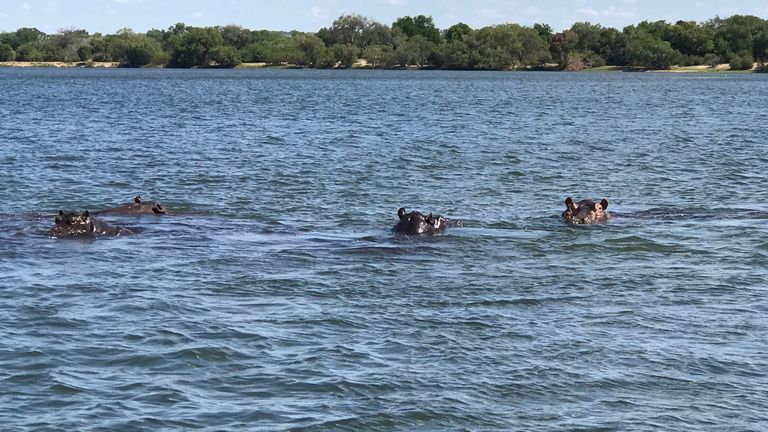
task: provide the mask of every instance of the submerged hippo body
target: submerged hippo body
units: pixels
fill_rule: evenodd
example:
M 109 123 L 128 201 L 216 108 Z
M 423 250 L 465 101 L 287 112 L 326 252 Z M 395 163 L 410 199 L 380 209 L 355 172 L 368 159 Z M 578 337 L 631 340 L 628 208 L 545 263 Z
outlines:
M 399 222 L 392 228 L 392 232 L 396 233 L 413 235 L 422 234 L 436 233 L 444 231 L 446 227 L 463 227 L 462 221 L 453 221 L 438 215 L 425 215 L 417 211 L 408 212 L 403 208 L 398 209 Z
M 133 203 L 123 205 L 116 207 L 94 211 L 93 214 L 144 214 L 163 215 L 168 214 L 166 210 L 159 202 L 144 202 L 140 196 L 136 196 Z
M 81 212 L 65 212 L 61 209 L 55 219 L 55 226 L 48 232 L 51 237 L 59 238 L 82 237 L 114 236 L 134 234 L 131 231 L 125 228 L 114 226 L 93 217 L 89 211 Z
M 608 201 L 604 197 L 601 201 L 591 200 L 583 200 L 576 202 L 570 197 L 565 199 L 566 209 L 561 216 L 568 222 L 572 224 L 590 224 L 606 222 L 609 218 L 609 214 L 607 213 Z

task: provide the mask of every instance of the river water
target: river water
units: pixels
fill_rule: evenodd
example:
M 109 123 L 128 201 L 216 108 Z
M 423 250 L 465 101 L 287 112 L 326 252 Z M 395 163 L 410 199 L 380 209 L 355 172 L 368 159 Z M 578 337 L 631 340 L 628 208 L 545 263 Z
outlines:
M 208 430 L 212 431 L 439 430 L 762 431 L 768 429 L 768 230 L 766 76 L 741 74 L 420 72 L 414 71 L 0 69 L 0 221 L 0 417 L 5 431 Z M 87 240 L 58 240 L 47 236 L 55 211 L 105 208 L 128 202 L 136 195 L 165 204 L 176 216 L 104 216 L 105 220 L 138 232 L 133 236 Z M 393 237 L 399 207 L 441 214 L 466 223 L 439 236 Z M 604 225 L 566 226 L 559 218 L 566 196 L 607 199 L 614 218 Z

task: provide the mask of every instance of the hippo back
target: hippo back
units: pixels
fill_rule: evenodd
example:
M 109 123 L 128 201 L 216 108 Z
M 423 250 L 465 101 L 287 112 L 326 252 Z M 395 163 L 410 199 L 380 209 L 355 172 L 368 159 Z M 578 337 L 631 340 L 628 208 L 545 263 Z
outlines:
M 123 205 L 111 208 L 94 211 L 93 214 L 139 214 L 162 215 L 168 214 L 166 210 L 159 202 L 146 202 L 142 200 L 140 196 L 136 196 L 133 203 Z
M 54 227 L 49 230 L 49 236 L 57 238 L 89 237 L 129 235 L 133 233 L 130 230 L 120 227 L 113 226 L 92 216 L 89 211 L 81 212 L 65 212 L 61 209 L 54 220 Z

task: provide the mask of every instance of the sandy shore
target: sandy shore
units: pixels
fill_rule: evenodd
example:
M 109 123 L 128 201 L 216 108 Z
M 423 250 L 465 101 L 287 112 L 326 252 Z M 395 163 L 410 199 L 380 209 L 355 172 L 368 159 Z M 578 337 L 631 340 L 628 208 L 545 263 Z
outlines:
M 0 62 L 0 67 L 53 67 L 57 68 L 66 67 L 83 67 L 106 68 L 113 68 L 118 66 L 119 62 L 32 62 L 10 61 Z
M 707 65 L 689 66 L 673 66 L 669 69 L 665 70 L 658 70 L 642 68 L 614 66 L 604 66 L 585 70 L 588 71 L 636 71 L 685 73 L 706 72 L 726 72 L 731 70 L 729 64 L 725 63 L 712 67 Z M 82 68 L 115 68 L 119 66 L 119 62 L 33 62 L 7 61 L 5 62 L 0 62 L 0 67 L 42 67 L 65 68 L 79 67 Z M 288 64 L 278 66 L 270 66 L 266 63 L 242 63 L 236 68 L 290 68 L 297 66 Z M 351 67 L 363 69 L 372 67 L 365 59 L 360 59 Z M 757 67 L 759 63 L 755 63 L 751 70 L 754 71 Z M 737 72 L 749 72 L 748 71 L 734 71 Z

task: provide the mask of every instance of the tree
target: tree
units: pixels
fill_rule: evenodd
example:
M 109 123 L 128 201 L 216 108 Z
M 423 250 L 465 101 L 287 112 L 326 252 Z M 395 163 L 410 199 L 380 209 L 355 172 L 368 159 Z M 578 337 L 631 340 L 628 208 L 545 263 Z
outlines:
M 208 67 L 214 61 L 213 56 L 215 50 L 223 44 L 223 38 L 220 32 L 215 28 L 201 28 L 191 27 L 181 34 L 178 45 L 171 54 L 170 66 L 177 67 L 192 67 L 199 66 Z
M 44 59 L 43 55 L 37 47 L 35 42 L 30 42 L 20 46 L 16 50 L 16 61 L 43 61 Z
M 374 21 L 370 21 L 368 26 L 363 28 L 361 46 L 363 48 L 375 45 L 392 45 L 392 36 L 391 29 L 387 26 Z
M 357 61 L 357 55 L 358 51 L 357 47 L 351 45 L 345 44 L 338 44 L 333 47 L 333 57 L 336 62 L 340 63 L 342 67 L 347 68 L 351 68 L 353 64 Z
M 394 63 L 394 57 L 391 45 L 385 44 L 377 44 L 366 47 L 363 53 L 363 58 L 365 58 L 370 66 L 375 68 L 382 67 L 391 67 Z
M 576 51 L 579 37 L 577 33 L 571 30 L 565 30 L 565 31 L 555 34 L 550 45 L 550 52 L 553 59 L 557 62 L 561 69 L 563 69 L 567 66 L 571 51 Z
M 112 43 L 112 38 L 107 38 L 97 33 L 90 38 L 89 43 L 92 54 L 92 60 L 98 62 L 109 62 L 113 61 L 112 52 L 113 54 L 114 47 Z
M 45 47 L 47 52 L 51 53 L 52 59 L 68 62 L 79 60 L 78 49 L 88 44 L 88 32 L 84 30 L 66 29 L 68 30 L 62 30 L 58 33 L 51 35 L 45 39 Z
M 456 41 L 462 41 L 466 37 L 471 34 L 472 34 L 473 30 L 469 25 L 462 23 L 457 23 L 448 28 L 444 33 L 444 40 L 449 43 Z
M 233 68 L 241 63 L 241 58 L 237 49 L 232 46 L 219 46 L 212 49 L 211 56 L 212 60 L 218 67 L 225 68 Z
M 749 70 L 753 68 L 754 64 L 754 61 L 751 50 L 742 50 L 742 51 L 732 56 L 730 60 L 730 69 L 735 70 Z
M 340 44 L 352 46 L 356 46 L 361 50 L 364 45 L 364 40 L 363 35 L 365 31 L 370 25 L 368 19 L 360 15 L 342 15 L 334 21 L 329 31 L 329 39 L 330 45 Z
M 673 49 L 670 43 L 655 36 L 651 33 L 641 28 L 637 28 L 631 26 L 624 29 L 628 36 L 628 41 L 627 48 L 629 63 L 634 66 L 647 67 L 657 69 L 669 69 L 671 65 L 679 63 L 680 58 L 680 54 L 677 50 Z
M 407 16 L 399 18 L 392 24 L 392 28 L 399 27 L 408 38 L 418 35 L 422 36 L 429 41 L 436 44 L 439 43 L 441 38 L 439 30 L 435 26 L 431 16 L 417 15 L 419 16 L 413 17 Z
M 553 30 L 551 26 L 547 24 L 535 23 L 533 27 L 542 39 L 548 46 L 551 42 L 554 34 Z
M 251 31 L 243 28 L 243 27 L 235 25 L 227 25 L 219 29 L 225 45 L 233 46 L 237 50 L 242 49 L 252 42 L 253 38 Z
M 89 45 L 84 45 L 79 47 L 77 52 L 79 60 L 82 61 L 86 61 L 93 60 L 93 50 L 91 46 Z
M 470 64 L 470 55 L 468 47 L 465 41 L 461 40 L 454 40 L 441 46 L 437 58 L 436 66 L 446 69 L 471 69 L 473 65 Z
M 324 43 L 316 34 L 307 33 L 305 34 L 298 35 L 294 38 L 297 48 L 303 53 L 298 63 L 299 65 L 313 67 L 317 67 L 320 60 L 326 50 Z
M 663 39 L 668 41 L 674 49 L 685 55 L 703 57 L 714 50 L 714 44 L 713 40 L 714 32 L 710 27 L 702 26 L 694 21 L 678 21 L 670 27 Z
M 122 55 L 119 60 L 122 67 L 138 67 L 150 64 L 158 58 L 162 50 L 158 42 L 155 40 L 143 35 L 134 37 L 127 41 L 122 49 Z
M 10 40 L 10 44 L 13 49 L 17 49 L 21 46 L 29 43 L 33 43 L 42 41 L 46 39 L 47 35 L 36 28 L 20 28 L 15 32 L 13 36 Z

